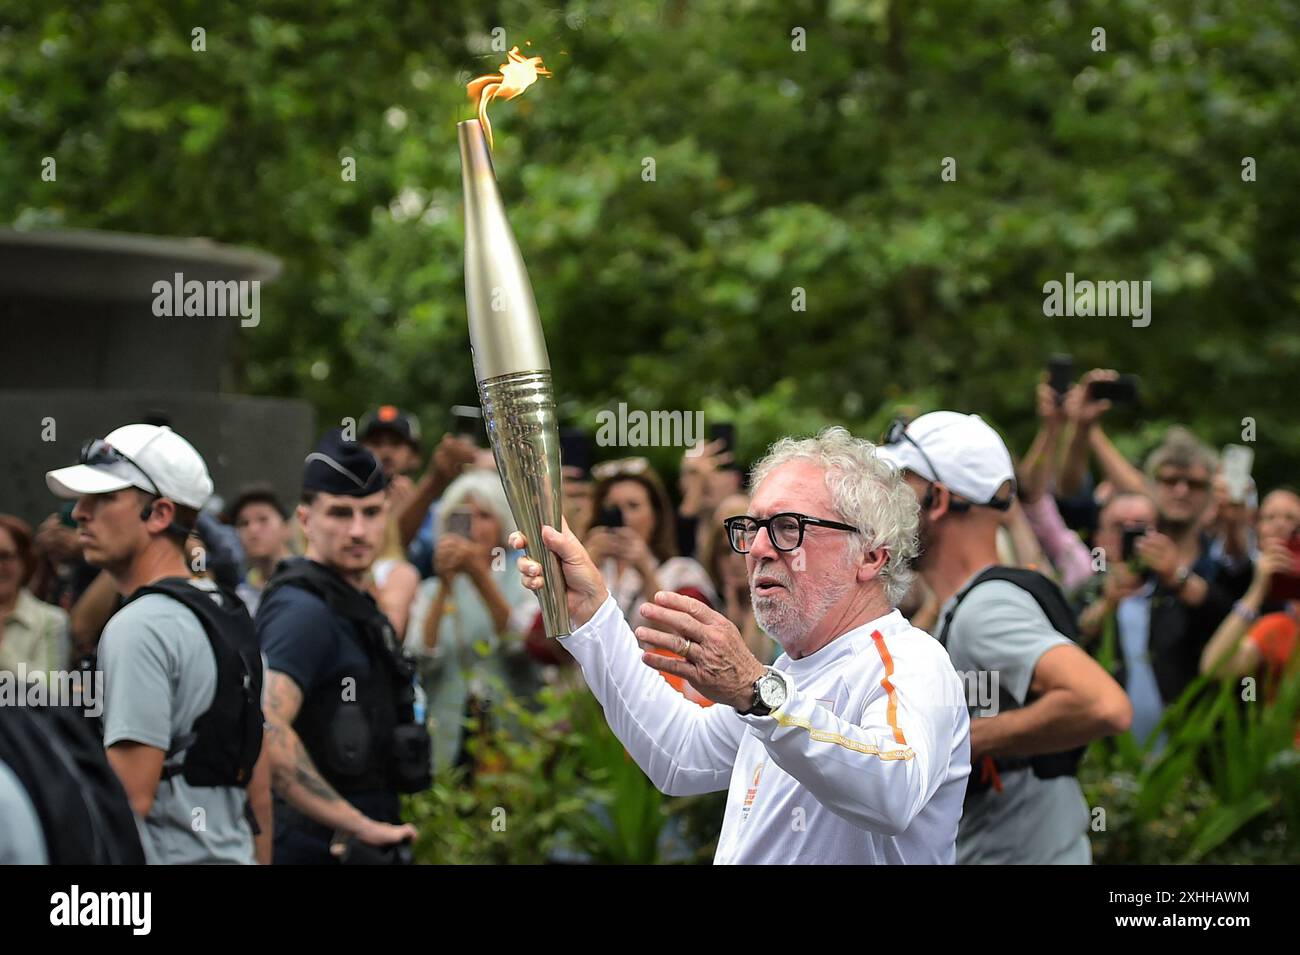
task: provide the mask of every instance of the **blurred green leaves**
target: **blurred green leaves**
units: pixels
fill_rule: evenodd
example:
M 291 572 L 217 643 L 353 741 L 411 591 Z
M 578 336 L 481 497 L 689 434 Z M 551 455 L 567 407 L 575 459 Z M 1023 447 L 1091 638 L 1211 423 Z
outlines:
M 459 169 L 453 124 L 472 113 L 459 82 L 502 62 L 488 44 L 493 26 L 544 58 L 556 76 L 495 111 L 497 171 L 543 314 L 564 416 L 589 428 L 601 407 L 714 408 L 742 419 L 741 454 L 751 459 L 776 435 L 837 420 L 866 433 L 899 402 L 983 411 L 1023 447 L 1031 432 L 1032 383 L 1049 352 L 1142 375 L 1148 401 L 1136 426 L 1186 421 L 1215 444 L 1237 439 L 1241 417 L 1258 418 L 1257 469 L 1265 486 L 1285 479 L 1300 440 L 1300 424 L 1283 399 L 1300 366 L 1294 318 L 1300 287 L 1294 209 L 1300 205 L 1297 39 L 1291 4 L 1273 0 L 1225 8 L 1208 0 L 1047 3 L 768 2 L 434 3 L 283 0 L 255 6 L 112 0 L 85 6 L 0 2 L 0 216 L 19 222 L 211 237 L 281 255 L 286 273 L 264 296 L 262 325 L 240 338 L 238 380 L 255 393 L 306 395 L 328 420 L 389 400 L 420 411 L 431 434 L 445 425 L 448 405 L 474 399 L 463 304 Z M 1071 271 L 1081 278 L 1154 281 L 1152 326 L 1135 330 L 1125 319 L 1045 319 L 1041 284 Z M 58 182 L 40 181 L 40 159 L 58 159 Z M 1242 157 L 1257 159 L 1258 182 L 1241 181 Z M 1091 30 L 1106 27 L 1107 52 L 1091 51 Z M 944 157 L 957 160 L 957 181 L 939 181 Z M 808 52 L 791 51 L 792 28 L 805 29 Z M 207 52 L 191 50 L 193 27 L 206 29 Z M 342 181 L 340 162 L 356 159 L 357 181 Z M 791 310 L 794 288 L 805 289 L 807 311 Z M 641 179 L 644 159 L 655 159 L 655 181 Z M 332 370 L 322 381 L 309 374 L 319 360 Z

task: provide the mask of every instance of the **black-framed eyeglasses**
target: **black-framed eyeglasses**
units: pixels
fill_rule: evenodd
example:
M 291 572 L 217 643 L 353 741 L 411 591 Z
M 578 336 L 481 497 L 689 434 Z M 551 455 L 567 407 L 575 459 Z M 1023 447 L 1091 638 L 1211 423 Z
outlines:
M 736 553 L 744 555 L 749 552 L 760 531 L 766 526 L 771 543 L 778 551 L 787 552 L 793 551 L 802 546 L 806 527 L 811 525 L 849 532 L 859 533 L 859 529 L 847 524 L 808 516 L 793 512 L 782 512 L 763 519 L 745 515 L 726 518 L 722 523 L 727 532 L 729 544 Z
M 130 465 L 142 474 L 149 482 L 153 489 L 153 493 L 159 497 L 163 496 L 156 483 L 149 473 L 130 457 L 113 446 L 103 439 L 90 439 L 83 444 L 79 458 L 79 463 L 90 466 L 124 462 Z

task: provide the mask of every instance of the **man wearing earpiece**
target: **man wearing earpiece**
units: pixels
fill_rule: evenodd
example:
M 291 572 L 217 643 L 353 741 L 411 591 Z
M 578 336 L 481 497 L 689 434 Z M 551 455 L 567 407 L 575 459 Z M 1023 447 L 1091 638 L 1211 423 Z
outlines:
M 103 728 L 106 753 L 138 818 L 147 861 L 151 863 L 248 863 L 270 861 L 270 777 L 268 761 L 261 758 L 262 718 L 260 703 L 263 668 L 253 624 L 237 595 L 211 580 L 193 579 L 186 561 L 186 540 L 214 487 L 203 459 L 190 443 L 167 427 L 131 423 L 83 446 L 78 464 L 46 473 L 47 486 L 58 496 L 78 499 L 73 513 L 86 562 L 105 570 L 127 602 L 105 625 L 97 660 L 103 675 Z
M 1089 813 L 1075 772 L 1085 746 L 1098 737 L 1125 732 L 1132 718 L 1132 707 L 1121 686 L 1074 642 L 1074 614 L 1055 583 L 1028 568 L 998 566 L 996 532 L 1016 493 L 1012 459 L 1001 437 L 977 415 L 938 410 L 891 428 L 879 456 L 897 467 L 920 504 L 919 551 L 913 564 L 942 604 L 935 632 L 957 671 L 998 694 L 987 706 L 971 707 L 970 738 L 971 774 L 956 844 L 959 864 L 1089 864 Z

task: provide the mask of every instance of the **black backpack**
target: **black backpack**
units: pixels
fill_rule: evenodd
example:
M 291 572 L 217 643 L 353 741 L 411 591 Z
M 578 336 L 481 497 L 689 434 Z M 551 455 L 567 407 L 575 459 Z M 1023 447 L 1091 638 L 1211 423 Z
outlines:
M 968 594 L 982 583 L 993 580 L 1007 581 L 1030 594 L 1055 630 L 1077 644 L 1077 628 L 1073 611 L 1060 589 L 1053 581 L 1032 570 L 1017 567 L 993 566 L 983 571 L 959 594 L 943 620 L 937 635 L 939 642 L 947 649 L 948 630 L 958 607 Z M 1044 779 L 1077 774 L 1077 769 L 1087 747 L 1083 746 L 1063 752 L 1023 757 L 1005 757 L 992 759 L 993 767 L 999 775 L 1029 768 L 1037 778 Z M 978 774 L 973 766 L 966 796 L 988 789 L 993 783 L 992 779 Z M 999 683 L 999 713 L 1018 708 L 1030 701 L 1019 702 Z
M 37 812 L 50 864 L 145 864 L 145 857 L 133 812 L 120 781 L 108 763 L 99 737 L 78 709 L 57 706 L 31 707 L 0 706 L 0 758 L 20 780 Z
M 263 673 L 260 646 L 253 623 L 242 601 L 231 589 L 216 587 L 223 601 L 219 606 L 212 598 L 212 592 L 194 587 L 184 577 L 162 579 L 131 594 L 128 603 L 150 593 L 161 593 L 182 603 L 198 617 L 216 658 L 217 683 L 211 707 L 194 721 L 191 731 L 172 741 L 167 758 L 186 750 L 182 763 L 164 764 L 163 780 L 179 774 L 193 786 L 232 786 L 246 788 L 261 750 L 263 733 L 263 713 L 261 707 Z

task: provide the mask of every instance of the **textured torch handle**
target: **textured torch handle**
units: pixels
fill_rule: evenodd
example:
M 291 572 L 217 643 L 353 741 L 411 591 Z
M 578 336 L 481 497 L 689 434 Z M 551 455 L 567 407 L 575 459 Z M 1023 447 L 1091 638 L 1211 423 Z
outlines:
M 528 542 L 527 555 L 542 564 L 545 587 L 538 593 L 547 636 L 553 638 L 571 633 L 564 580 L 558 559 L 542 543 L 541 530 L 543 523 L 560 529 L 562 516 L 561 475 L 558 429 L 550 371 L 525 371 L 482 380 L 478 383 L 481 405 L 494 456 L 513 515 Z

